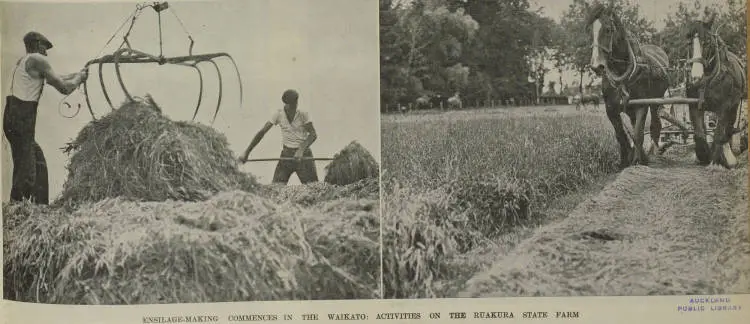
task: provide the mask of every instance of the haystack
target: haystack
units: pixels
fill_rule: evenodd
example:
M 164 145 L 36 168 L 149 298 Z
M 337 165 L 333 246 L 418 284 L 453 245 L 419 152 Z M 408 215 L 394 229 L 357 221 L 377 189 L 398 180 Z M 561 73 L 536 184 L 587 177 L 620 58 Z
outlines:
M 217 192 L 235 190 L 251 191 L 258 187 L 254 177 L 240 171 L 224 136 L 210 127 L 190 122 L 175 122 L 162 115 L 160 107 L 147 95 L 145 100 L 129 101 L 106 116 L 91 122 L 82 129 L 75 140 L 65 148 L 65 152 L 73 152 L 68 168 L 69 172 L 59 203 L 67 204 L 101 200 L 110 197 L 121 197 L 145 201 L 162 201 L 168 199 L 193 201 L 206 199 Z
M 353 141 L 341 151 L 334 156 L 333 160 L 326 168 L 326 175 L 324 181 L 334 185 L 346 185 L 354 183 L 363 179 L 379 177 L 379 167 L 378 163 L 372 155 L 361 145 L 357 141 Z
M 4 206 L 4 256 L 4 293 L 6 299 L 29 302 L 76 304 L 134 304 L 224 302 L 269 300 L 346 299 L 380 298 L 379 200 L 333 200 L 311 207 L 278 203 L 253 193 L 230 191 L 220 193 L 204 201 L 135 202 L 117 198 L 82 204 L 73 213 L 26 204 Z

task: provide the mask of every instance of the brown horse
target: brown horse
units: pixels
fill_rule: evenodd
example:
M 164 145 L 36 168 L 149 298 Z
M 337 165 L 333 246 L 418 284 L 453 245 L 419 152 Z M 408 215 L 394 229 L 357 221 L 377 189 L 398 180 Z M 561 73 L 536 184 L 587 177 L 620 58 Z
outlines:
M 648 157 L 643 148 L 645 120 L 650 107 L 651 115 L 650 135 L 654 144 L 658 145 L 662 126 L 658 113 L 660 105 L 625 105 L 629 99 L 650 98 L 662 98 L 669 85 L 668 68 L 670 62 L 665 51 L 656 45 L 641 44 L 631 36 L 613 9 L 601 4 L 594 4 L 589 12 L 586 23 L 592 32 L 593 40 L 590 67 L 598 75 L 602 77 L 602 93 L 607 115 L 614 128 L 616 137 L 620 147 L 620 167 L 639 164 L 648 165 Z M 621 115 L 624 111 L 630 118 L 634 131 L 632 147 L 623 124 L 624 120 Z
M 729 142 L 736 131 L 735 126 L 740 105 L 747 89 L 746 70 L 744 65 L 737 55 L 729 51 L 726 45 L 716 32 L 712 31 L 714 18 L 710 17 L 704 21 L 695 21 L 690 24 L 687 37 L 692 42 L 691 57 L 690 61 L 692 65 L 690 82 L 687 87 L 687 96 L 693 98 L 702 98 L 703 102 L 699 104 L 693 104 L 689 106 L 691 122 L 694 126 L 695 152 L 699 164 L 706 165 L 713 163 L 722 165 L 727 168 L 733 168 L 738 164 Z M 705 131 L 704 118 L 704 111 L 711 111 L 717 115 L 717 122 L 712 144 L 709 150 Z M 740 152 L 745 150 L 736 149 Z

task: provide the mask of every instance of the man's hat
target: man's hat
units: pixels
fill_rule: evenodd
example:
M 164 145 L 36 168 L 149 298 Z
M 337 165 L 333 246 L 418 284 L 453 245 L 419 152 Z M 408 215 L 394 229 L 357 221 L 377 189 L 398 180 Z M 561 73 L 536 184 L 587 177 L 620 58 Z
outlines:
M 40 33 L 33 31 L 31 31 L 26 34 L 23 39 L 25 45 L 35 41 L 40 41 L 44 43 L 48 48 L 49 49 L 53 47 L 53 45 L 45 36 Z
M 299 96 L 297 92 L 295 90 L 289 89 L 284 92 L 282 96 L 282 102 L 286 104 L 290 104 L 298 102 L 297 101 Z

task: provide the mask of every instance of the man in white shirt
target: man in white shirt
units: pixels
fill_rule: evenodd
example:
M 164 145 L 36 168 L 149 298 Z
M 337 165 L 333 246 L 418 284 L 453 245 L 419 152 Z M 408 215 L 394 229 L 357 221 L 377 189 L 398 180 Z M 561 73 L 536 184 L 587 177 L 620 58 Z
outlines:
M 6 103 L 3 119 L 4 133 L 11 147 L 13 162 L 13 178 L 10 201 L 20 201 L 24 199 L 29 199 L 38 204 L 48 204 L 48 179 L 46 162 L 41 148 L 35 141 L 35 128 L 38 104 L 41 97 L 45 81 L 63 94 L 70 94 L 82 83 L 86 80 L 88 74 L 86 69 L 67 75 L 59 75 L 54 72 L 46 57 L 47 51 L 53 47 L 51 42 L 42 34 L 33 31 L 26 34 L 23 39 L 27 54 L 19 60 L 13 71 L 10 89 L 10 95 L 6 97 Z
M 239 160 L 243 163 L 247 161 L 249 154 L 262 139 L 267 132 L 276 124 L 281 128 L 283 146 L 280 158 L 293 158 L 293 160 L 282 160 L 278 162 L 273 178 L 273 182 L 287 184 L 291 175 L 296 172 L 301 183 L 318 182 L 318 177 L 310 145 L 317 139 L 317 135 L 308 112 L 298 109 L 298 93 L 294 90 L 287 90 L 282 94 L 283 109 L 276 110 L 271 117 L 253 139 L 243 156 Z

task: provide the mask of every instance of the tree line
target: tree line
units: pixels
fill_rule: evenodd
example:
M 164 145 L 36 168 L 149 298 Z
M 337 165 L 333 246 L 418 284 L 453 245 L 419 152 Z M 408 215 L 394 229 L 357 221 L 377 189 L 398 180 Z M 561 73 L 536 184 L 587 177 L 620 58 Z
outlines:
M 447 98 L 457 93 L 464 102 L 496 102 L 533 103 L 540 94 L 549 93 L 558 83 L 564 96 L 582 91 L 584 75 L 592 76 L 587 66 L 590 54 L 590 35 L 584 24 L 588 8 L 599 0 L 574 0 L 558 21 L 543 15 L 541 11 L 532 9 L 529 0 L 380 0 L 381 111 L 391 110 L 398 106 L 414 104 L 418 98 Z M 664 18 L 664 28 L 654 28 L 654 23 L 645 18 L 639 4 L 626 0 L 603 0 L 617 8 L 623 22 L 639 40 L 662 46 L 670 56 L 670 64 L 675 67 L 685 60 L 690 50 L 685 28 L 689 22 L 710 13 L 716 15 L 718 33 L 733 52 L 744 58 L 746 42 L 746 0 L 724 0 L 721 4 L 705 5 L 699 0 L 685 0 Z M 577 89 L 561 84 L 562 80 L 547 80 L 549 70 L 576 71 L 580 77 Z M 679 71 L 675 71 L 674 80 L 679 80 Z

